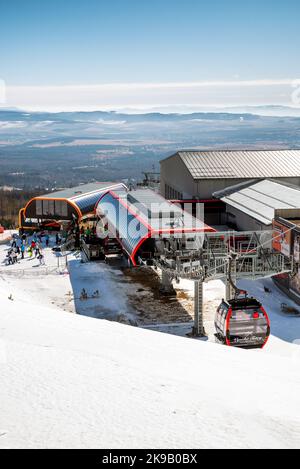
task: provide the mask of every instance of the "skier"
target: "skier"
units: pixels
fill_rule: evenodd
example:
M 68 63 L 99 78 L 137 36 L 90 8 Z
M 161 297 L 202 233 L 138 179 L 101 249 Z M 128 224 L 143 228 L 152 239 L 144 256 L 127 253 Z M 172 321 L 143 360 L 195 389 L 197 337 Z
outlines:
M 25 246 L 23 243 L 21 246 L 21 259 L 24 259 L 25 250 Z
M 49 236 L 50 235 L 46 234 L 45 239 L 46 247 L 50 246 L 49 245 Z
M 29 246 L 27 252 L 28 250 L 29 256 L 30 260 L 31 259 L 33 254 L 33 250 L 32 246 Z
M 38 257 L 40 265 L 41 267 L 41 265 L 45 265 L 45 262 L 44 257 L 42 253 L 40 253 Z
M 15 250 L 13 250 L 11 254 L 12 264 L 14 264 L 18 262 L 17 259 L 17 254 Z
M 12 265 L 13 263 L 11 253 L 11 251 L 9 251 L 6 257 L 6 265 Z

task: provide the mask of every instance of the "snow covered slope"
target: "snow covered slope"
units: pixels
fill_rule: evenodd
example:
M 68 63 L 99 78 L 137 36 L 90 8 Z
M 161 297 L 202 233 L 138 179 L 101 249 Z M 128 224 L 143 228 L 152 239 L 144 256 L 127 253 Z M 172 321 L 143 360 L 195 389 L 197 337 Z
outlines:
M 145 330 L 119 324 L 71 314 L 35 303 L 24 303 L 17 299 L 8 301 L 3 281 L 0 282 L 0 448 L 74 447 L 81 448 L 134 448 L 257 447 L 300 447 L 300 399 L 299 347 L 290 345 L 290 356 L 274 356 L 256 351 L 249 352 Z

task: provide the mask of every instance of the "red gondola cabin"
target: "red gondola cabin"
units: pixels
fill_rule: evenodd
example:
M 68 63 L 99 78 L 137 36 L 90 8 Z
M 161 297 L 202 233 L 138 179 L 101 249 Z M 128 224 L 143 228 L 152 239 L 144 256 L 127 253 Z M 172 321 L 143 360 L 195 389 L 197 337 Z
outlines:
M 253 298 L 236 298 L 227 302 L 223 301 L 217 311 L 215 321 L 216 337 L 218 341 L 228 346 L 238 347 L 247 349 L 256 348 L 263 348 L 267 342 L 270 335 L 270 322 L 267 314 L 260 302 Z

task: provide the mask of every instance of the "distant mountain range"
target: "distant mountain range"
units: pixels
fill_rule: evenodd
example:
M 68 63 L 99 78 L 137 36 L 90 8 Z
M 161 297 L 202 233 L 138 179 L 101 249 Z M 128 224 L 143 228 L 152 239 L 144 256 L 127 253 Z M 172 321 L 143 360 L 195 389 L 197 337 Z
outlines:
M 0 185 L 31 188 L 38 186 L 48 187 L 57 186 L 65 186 L 93 180 L 140 179 L 144 170 L 159 169 L 159 160 L 181 149 L 206 149 L 257 148 L 261 149 L 274 148 L 300 148 L 300 110 L 279 106 L 235 108 L 231 112 L 225 111 L 181 113 L 149 112 L 145 113 L 97 111 L 93 112 L 30 112 L 13 109 L 0 109 Z M 293 112 L 298 115 L 287 115 Z
M 25 111 L 0 108 L 0 122 L 6 120 L 11 122 L 16 121 L 23 121 L 27 122 L 44 121 L 66 122 L 73 121 L 94 122 L 101 121 L 110 123 L 112 121 L 136 122 L 147 121 L 153 122 L 158 121 L 187 121 L 195 119 L 214 120 L 236 120 L 238 114 L 246 119 L 251 120 L 255 119 L 260 116 L 250 113 L 234 112 L 204 112 L 182 113 L 167 113 L 157 112 L 135 113 L 129 113 L 113 111 L 97 111 L 75 112 L 61 112 L 57 113 L 45 112 L 29 112 Z
M 261 116 L 284 117 L 300 117 L 300 107 L 292 107 L 280 105 L 262 105 L 258 106 L 220 107 L 203 107 L 203 108 L 188 106 L 169 106 L 156 108 L 140 109 L 129 108 L 118 111 L 128 114 L 141 114 L 157 112 L 164 114 L 173 114 L 171 113 L 180 114 L 207 113 L 247 114 L 252 114 Z
M 281 117 L 300 117 L 300 106 L 295 107 L 280 105 L 268 105 L 246 106 L 218 107 L 205 107 L 199 108 L 199 106 L 170 106 L 146 108 L 142 109 L 134 108 L 121 108 L 114 111 L 98 110 L 100 111 L 79 111 L 54 113 L 49 111 L 38 112 L 11 107 L 12 108 L 0 106 L 0 112 L 8 111 L 9 112 L 17 112 L 25 114 L 42 114 L 46 115 L 75 114 L 101 114 L 108 115 L 113 114 L 126 115 L 126 116 L 134 114 L 139 115 L 159 115 L 174 114 L 178 115 L 195 114 L 252 114 L 260 116 Z

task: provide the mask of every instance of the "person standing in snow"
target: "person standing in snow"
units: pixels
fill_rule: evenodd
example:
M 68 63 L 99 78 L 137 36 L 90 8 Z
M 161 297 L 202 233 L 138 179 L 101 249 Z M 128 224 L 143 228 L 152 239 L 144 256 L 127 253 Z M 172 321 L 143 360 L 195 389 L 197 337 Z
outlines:
M 46 247 L 50 246 L 49 245 L 49 236 L 50 235 L 46 234 L 45 239 Z
M 28 236 L 24 233 L 23 233 L 21 238 L 23 246 L 24 245 L 26 245 L 27 237 Z
M 24 259 L 25 250 L 25 246 L 23 243 L 21 246 L 21 259 Z
M 57 232 L 56 235 L 56 244 L 57 246 L 60 245 L 60 240 L 61 242 L 59 234 Z

